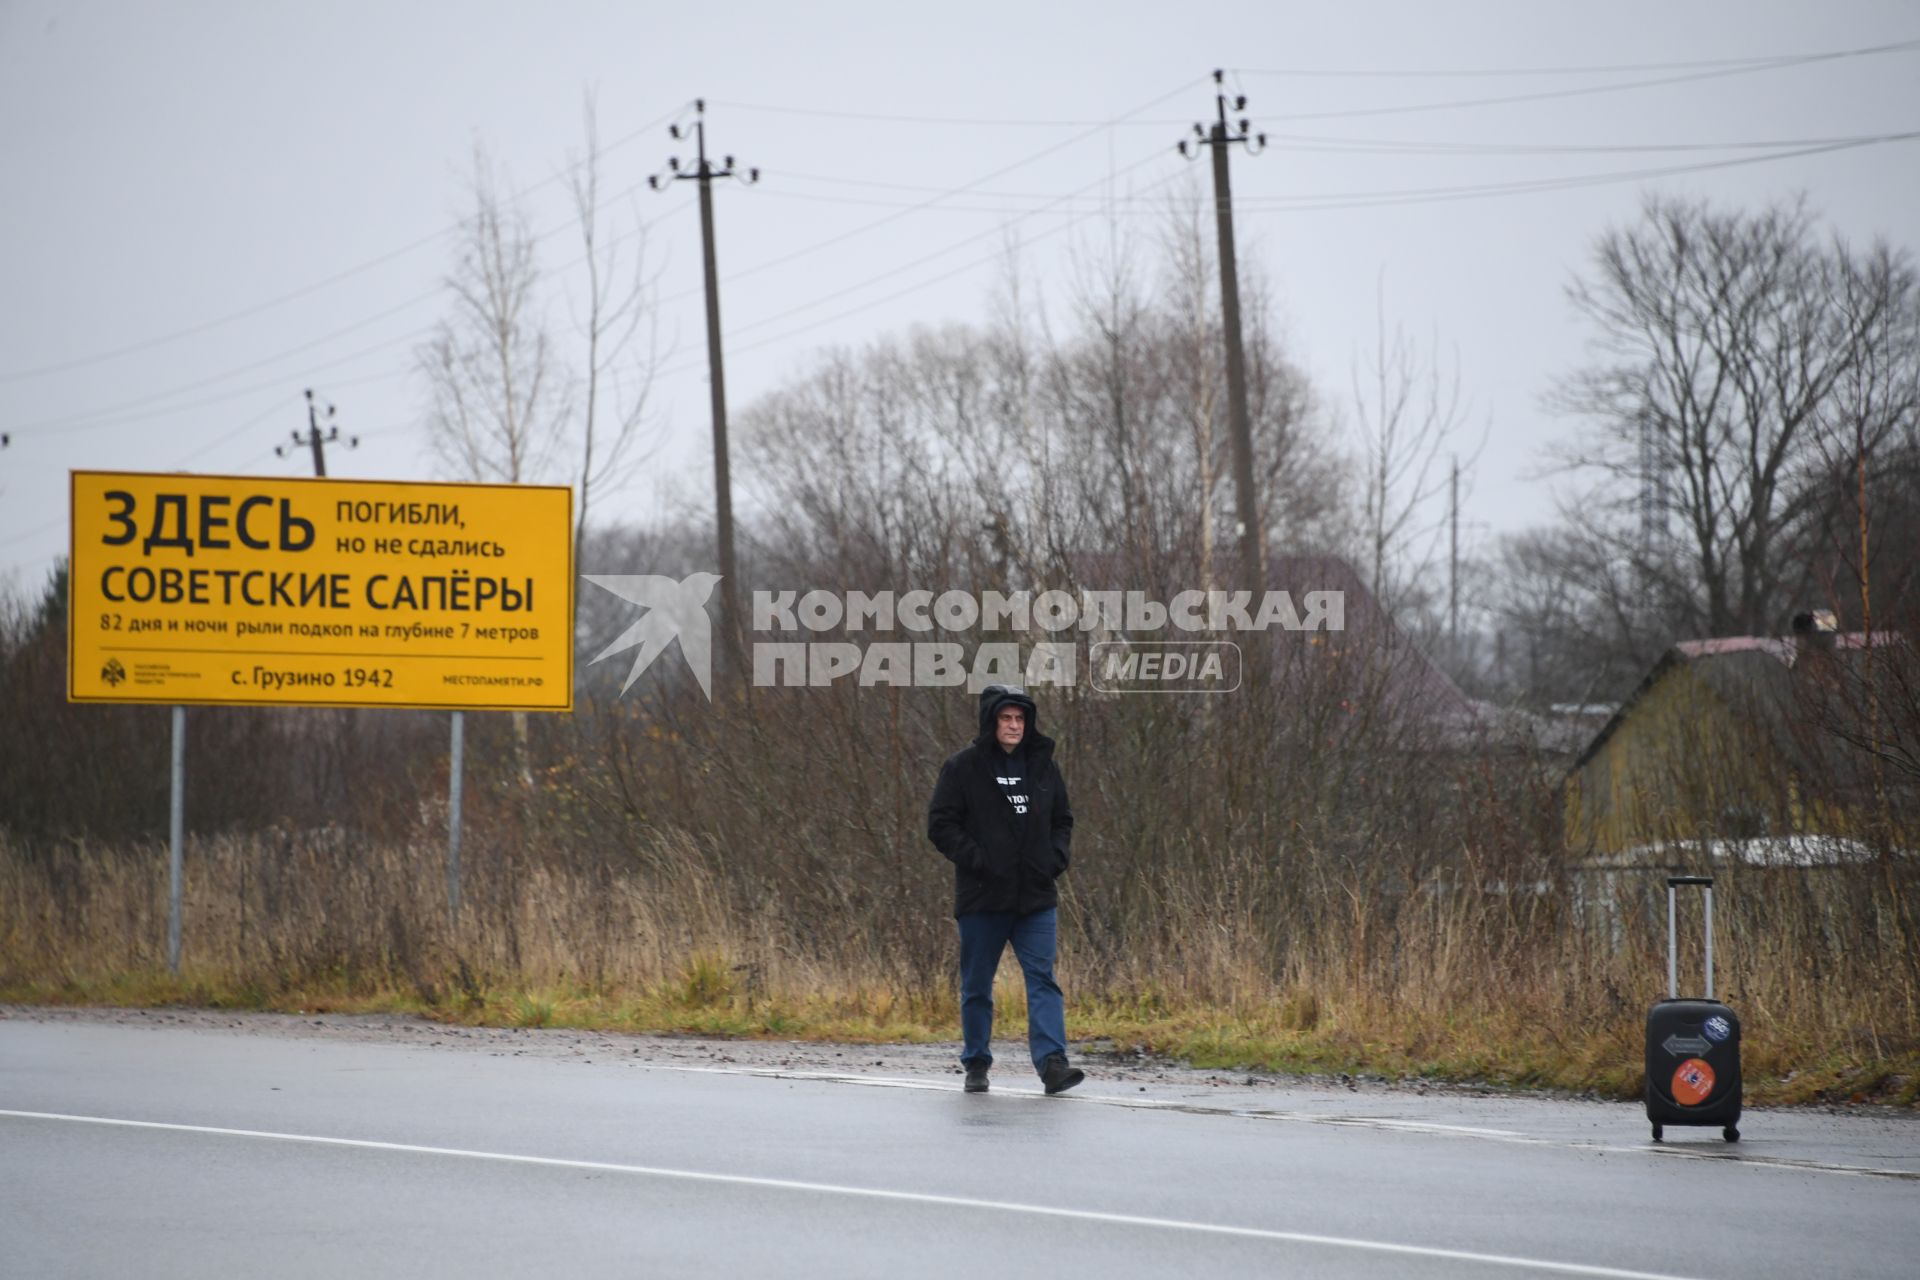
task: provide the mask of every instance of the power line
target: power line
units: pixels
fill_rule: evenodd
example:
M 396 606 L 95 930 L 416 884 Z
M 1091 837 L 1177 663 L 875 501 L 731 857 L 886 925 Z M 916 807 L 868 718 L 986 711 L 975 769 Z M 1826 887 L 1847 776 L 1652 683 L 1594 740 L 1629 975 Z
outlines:
M 0 539 L 0 547 L 9 547 L 52 531 L 67 524 L 67 519 L 60 518 L 32 529 Z
M 1302 77 L 1381 78 L 1482 77 L 1563 74 L 1591 74 L 1681 70 L 1689 74 L 1612 85 L 1590 86 L 1510 96 L 1278 116 L 1284 120 L 1320 119 L 1404 113 L 1510 103 L 1610 92 L 1919 49 L 1920 39 L 1868 47 L 1806 54 L 1677 62 L 1524 68 L 1443 69 L 1429 70 L 1238 69 L 1235 74 Z M 29 379 L 106 362 L 194 336 L 296 301 L 413 252 L 460 230 L 468 221 L 460 218 L 447 226 L 380 255 L 283 294 L 203 322 L 84 357 L 0 374 L 0 384 Z M 1105 120 L 930 116 L 844 111 L 773 104 L 732 102 L 724 104 L 740 110 L 918 125 L 945 124 L 997 127 L 1066 127 L 1104 129 L 1121 125 L 1158 127 L 1177 121 L 1136 118 L 1140 113 L 1182 91 L 1176 90 L 1134 111 Z M 677 106 L 591 154 L 590 160 L 616 151 L 657 127 L 683 108 Z M 517 191 L 510 199 L 519 200 L 565 179 L 583 161 Z M 434 294 L 423 294 L 402 305 L 413 305 Z M 758 272 L 784 259 L 749 268 Z
M 987 237 L 1001 233 L 1005 228 L 998 226 L 970 235 L 911 261 L 891 268 L 812 300 L 762 318 L 731 331 L 730 336 L 759 328 L 798 313 L 823 305 L 881 282 L 893 279 L 901 273 L 935 260 Z M 1154 151 L 1136 162 L 1070 192 L 1029 208 L 998 211 L 1014 213 L 1022 218 L 1046 212 L 1053 207 L 1151 163 L 1165 159 L 1164 149 L 1156 147 Z M 925 205 L 915 205 L 908 208 L 919 208 Z
M 1903 132 L 1825 143 L 1718 161 L 1497 183 L 1274 197 L 1241 197 L 1239 206 L 1251 213 L 1324 212 L 1532 194 L 1767 163 L 1870 146 L 1914 140 L 1920 132 Z M 278 378 L 214 396 L 145 413 L 124 413 L 109 420 L 81 422 L 64 430 L 88 431 L 220 404 L 285 385 L 286 378 Z M 996 229 L 974 234 L 894 270 L 840 289 L 732 332 L 742 332 L 830 302 L 995 233 Z M 1109 198 L 1089 207 L 1063 207 L 1059 210 L 1075 218 L 1094 213 L 1157 214 L 1159 209 L 1146 206 L 1146 193 L 1169 184 L 1153 183 L 1135 195 Z M 971 212 L 1023 217 L 1046 211 L 1077 192 L 1042 206 L 966 209 Z M 365 385 L 409 376 L 401 370 L 333 382 L 336 387 Z M 387 348 L 388 342 L 300 372 L 302 378 Z M 834 321 L 915 291 L 919 286 L 912 286 L 828 318 Z M 805 333 L 803 328 L 736 349 L 744 353 L 781 338 Z M 982 259 L 923 283 L 934 284 L 992 259 Z M 927 202 L 902 205 L 903 212 L 929 207 Z M 660 372 L 662 377 L 684 370 L 677 368 Z
M 284 406 L 277 398 L 274 403 L 257 415 L 215 440 L 190 453 L 180 460 L 179 466 L 184 466 L 256 427 L 272 416 L 280 412 Z
M 941 185 L 913 184 L 795 172 L 783 169 L 767 189 L 777 190 L 778 180 L 797 180 L 832 185 L 921 193 L 950 194 L 954 189 Z M 990 190 L 968 192 L 979 198 L 1028 199 L 1044 200 L 1056 198 L 1058 193 L 1046 192 Z M 1156 148 L 1154 155 L 1158 156 L 1162 149 Z M 780 192 L 792 196 L 798 193 Z
M 0 383 L 9 383 L 79 369 L 159 347 L 248 318 L 311 295 L 341 281 L 363 273 L 439 240 L 449 233 L 442 229 L 399 248 L 296 290 L 205 322 L 89 356 L 23 370 L 0 374 Z M 402 306 L 412 305 L 417 298 Z
M 729 348 L 737 355 L 806 334 L 818 328 L 864 312 L 1000 260 L 1002 255 L 996 253 L 973 259 L 947 271 L 795 328 L 746 344 L 733 345 Z M 1033 235 L 1027 243 L 1035 243 L 1072 228 L 1081 214 L 1057 226 Z M 1142 189 L 1148 191 L 1170 184 L 1180 175 L 1172 174 Z M 854 291 L 849 287 L 818 301 L 825 302 Z M 662 376 L 683 372 L 694 366 L 682 366 L 662 372 Z
M 1278 114 L 1271 118 L 1286 121 L 1368 117 L 1524 103 L 1613 93 L 1750 74 L 1846 58 L 1899 51 L 1920 47 L 1920 40 L 1845 52 L 1788 57 L 1769 61 L 1638 80 L 1466 99 L 1458 99 L 1392 106 Z
M 1284 150 L 1395 154 L 1485 155 L 1681 153 L 1744 150 L 1768 150 L 1829 145 L 1860 145 L 1904 138 L 1902 133 L 1859 134 L 1783 139 L 1742 139 L 1717 141 L 1596 143 L 1510 143 L 1425 141 L 1328 135 L 1268 133 L 1268 147 Z M 835 198 L 783 190 L 780 182 L 794 181 L 831 186 L 911 193 L 950 194 L 951 187 L 782 170 L 766 189 L 781 197 L 831 203 Z M 969 191 L 969 195 L 981 199 L 1024 200 L 1055 200 L 1058 193 L 998 189 Z M 845 198 L 840 202 L 884 205 L 889 202 Z M 906 207 L 907 202 L 893 202 L 891 207 Z M 967 208 L 939 203 L 938 208 Z
M 20 430 L 30 433 L 62 429 L 89 430 L 139 419 L 127 416 L 128 412 L 262 368 L 319 346 L 440 296 L 444 287 L 437 286 L 349 326 L 234 369 L 116 405 L 26 424 Z M 839 234 L 727 275 L 722 283 L 731 283 L 805 257 L 890 223 L 934 202 L 924 201 Z M 1056 144 L 1052 144 L 960 186 L 947 189 L 944 195 L 955 195 L 1036 162 L 1101 131 L 1095 127 Z M 432 332 L 432 326 L 425 326 L 324 365 L 309 368 L 294 376 L 302 378 L 382 350 L 423 339 Z M 1188 89 L 1189 81 L 1138 106 L 1117 120 L 1140 114 Z M 154 416 L 226 401 L 247 391 L 216 397 L 186 405 L 157 409 L 143 416 Z M 699 289 L 689 289 L 657 299 L 656 306 L 665 306 L 696 295 Z M 569 220 L 533 237 L 537 244 L 572 227 Z M 553 270 L 561 273 L 585 259 L 578 256 Z M 635 183 L 628 191 L 609 198 L 608 204 L 638 190 L 642 183 Z M 662 219 L 656 219 L 630 234 L 644 233 Z M 662 213 L 661 218 L 672 216 L 680 207 L 678 203 Z
M 1578 66 L 1419 70 L 1413 69 L 1237 68 L 1232 74 L 1297 78 L 1484 78 L 1592 74 L 1687 73 L 1650 80 L 1510 97 L 1466 100 L 1330 114 L 1373 114 L 1528 101 L 1538 98 L 1612 92 L 1920 49 L 1920 39 L 1859 48 L 1809 53 L 1685 61 Z M 962 116 L 848 110 L 781 104 L 728 101 L 715 103 L 732 109 L 783 115 L 914 126 L 1007 127 L 1013 128 L 1147 126 L 1184 125 L 1185 119 L 1113 119 Z
M 767 194 L 783 199 L 803 202 L 854 207 L 885 208 L 936 213 L 1026 214 L 1044 211 L 1062 201 L 1083 195 L 1106 180 L 1106 178 L 1063 196 L 1043 196 L 1039 193 L 980 193 L 978 198 L 1029 199 L 1036 202 L 1029 204 L 973 204 L 895 200 L 876 197 L 842 196 L 783 190 L 771 187 Z M 1163 159 L 1157 149 L 1148 161 Z M 1096 205 L 1104 198 L 1090 197 Z
M 727 332 L 728 350 L 737 356 L 812 332 L 819 327 L 849 318 L 1001 260 L 999 252 L 972 259 L 955 267 L 867 301 L 759 340 L 742 344 L 731 341 L 734 335 L 841 298 L 936 258 L 983 237 L 1006 229 L 998 226 L 987 233 L 976 234 L 915 261 L 859 283 L 837 289 L 810 302 Z M 1099 210 L 1076 211 L 1062 224 L 1036 234 L 1023 243 L 1036 243 L 1073 228 L 1080 219 Z M 653 377 L 669 377 L 698 370 L 699 362 L 689 362 L 654 372 Z M 1168 185 L 1181 175 L 1175 173 L 1142 187 L 1142 194 Z M 1016 215 L 1024 218 L 1037 210 L 1015 210 Z M 1158 152 L 1148 159 L 1161 158 Z
M 26 425 L 22 430 L 31 432 L 83 422 L 189 392 L 271 364 L 321 345 L 440 296 L 443 287 L 436 286 L 362 320 L 324 336 L 210 377 L 117 405 Z M 457 231 L 467 224 L 463 218 L 432 235 L 374 261 L 349 270 L 319 283 L 205 324 L 101 355 L 67 363 L 67 368 L 109 359 L 187 336 L 266 310 L 310 293 L 334 281 L 357 273 Z M 1139 114 L 1171 98 L 1189 86 L 1184 84 L 1112 120 L 1099 122 L 1088 132 L 1049 147 L 948 192 L 957 194 L 1039 160 L 1079 141 L 1101 128 Z M 903 211 L 768 261 L 758 263 L 728 276 L 728 281 L 744 278 L 808 255 L 874 229 L 904 215 Z M 594 154 L 603 156 L 671 118 L 676 112 L 669 112 Z M 385 344 L 391 346 L 420 340 L 432 330 L 429 325 Z M 572 222 L 559 223 L 534 237 L 536 244 L 570 229 Z M 519 199 L 559 180 L 566 175 L 561 173 L 524 189 L 512 198 Z M 57 371 L 48 367 L 0 376 L 1 382 Z M 658 299 L 658 305 L 665 305 L 693 295 L 696 289 Z M 636 183 L 626 191 L 609 198 L 608 205 L 637 191 L 641 184 Z M 555 270 L 564 271 L 581 259 L 575 259 Z
M 23 425 L 20 429 L 25 434 L 44 433 L 56 430 L 90 430 L 226 401 L 253 390 L 280 385 L 280 379 L 244 391 L 178 406 L 155 409 L 147 413 L 126 413 L 278 363 L 289 357 L 322 346 L 444 295 L 444 282 L 388 308 L 316 338 L 220 373 L 114 405 Z M 298 379 L 431 336 L 436 326 L 428 324 L 291 376 Z M 531 237 L 536 245 L 571 228 L 571 222 L 562 222 Z M 635 235 L 645 234 L 655 224 L 645 223 L 609 242 L 614 247 Z M 584 255 L 568 260 L 552 270 L 556 275 L 584 262 Z M 634 193 L 642 184 L 638 182 L 606 203 Z M 684 199 L 670 208 L 669 213 L 686 203 Z
M 1345 209 L 1397 203 L 1418 204 L 1446 197 L 1491 196 L 1672 176 L 1915 140 L 1920 130 L 1829 140 L 1809 140 L 1803 145 L 1778 143 L 1771 153 L 1684 164 L 1491 183 L 1295 195 L 1240 196 L 1236 201 L 1237 207 L 1259 209 Z M 1107 198 L 1062 210 L 1079 216 L 1095 212 L 1158 213 L 1159 206 L 1140 194 Z M 999 216 L 1032 214 L 1056 206 L 1068 197 L 1056 197 L 1042 205 L 940 205 L 939 211 Z M 923 206 L 874 198 L 840 197 L 790 192 L 774 192 L 791 199 L 870 206 L 916 208 Z
M 1704 60 L 1617 64 L 1461 69 L 1417 69 L 1237 68 L 1234 74 L 1302 78 L 1484 78 L 1584 74 L 1631 74 L 1716 68 L 1761 68 L 1801 61 L 1816 61 L 1865 56 L 1920 48 L 1920 40 L 1909 40 L 1877 46 L 1806 54 L 1774 55 Z
M 1187 91 L 1194 83 L 1190 80 L 1113 119 L 1101 122 L 1063 141 L 1051 145 L 960 186 L 946 189 L 942 194 L 947 197 L 960 195 L 996 178 L 1025 167 L 1097 134 L 1112 124 L 1128 120 Z M 937 198 L 907 205 L 898 213 L 886 216 L 794 251 L 756 264 L 726 277 L 725 282 L 730 283 L 782 265 L 896 221 L 910 212 L 934 206 Z M 692 290 L 661 299 L 664 304 L 690 294 Z
M 360 431 L 357 437 L 363 440 L 377 438 L 405 432 L 413 432 L 418 430 L 421 424 L 415 420 L 406 422 L 392 423 L 373 429 Z
M 1847 150 L 1862 146 L 1920 138 L 1920 131 L 1886 136 L 1867 143 L 1821 145 L 1754 156 L 1744 156 L 1709 162 L 1482 185 L 1434 188 L 1315 197 L 1251 197 L 1242 204 L 1257 211 L 1321 211 L 1412 204 L 1558 190 L 1748 166 Z
M 1913 131 L 1825 140 L 1808 140 L 1764 155 L 1697 164 L 1490 184 L 1242 199 L 1249 212 L 1313 211 L 1435 202 L 1528 193 L 1681 174 L 1785 159 L 1914 139 Z M 350 326 L 251 364 L 150 396 L 92 411 L 23 425 L 23 435 L 56 430 L 92 430 L 228 402 L 264 390 L 286 385 L 280 378 L 198 400 L 137 413 L 153 403 L 221 382 L 336 339 L 440 293 L 439 288 L 382 312 L 359 325 Z M 730 280 L 774 267 L 862 234 L 917 211 L 946 207 L 951 211 L 1025 216 L 1055 208 L 1076 217 L 1090 211 L 1061 205 L 1079 192 L 1050 197 L 1039 207 L 942 206 L 943 199 L 973 192 L 981 198 L 1015 198 L 1019 193 L 974 192 L 981 183 L 1045 156 L 1088 135 L 1081 135 L 956 188 L 919 188 L 935 192 L 934 199 L 888 205 L 887 201 L 853 200 L 791 192 L 778 193 L 791 198 L 895 207 L 899 212 L 736 273 Z M 977 233 L 883 276 L 838 290 L 801 306 L 754 322 L 748 330 L 829 302 L 982 238 Z M 428 326 L 292 375 L 301 379 L 420 338 L 432 331 Z M 1141 195 L 1103 200 L 1095 209 L 1108 212 L 1136 212 Z M 407 376 L 404 370 L 340 381 L 338 386 L 361 385 Z M 1675 144 L 1649 144 L 1648 149 L 1707 148 L 1721 144 Z M 1729 147 L 1758 147 L 1766 144 L 1756 140 L 1724 144 Z M 663 306 L 690 294 L 678 294 L 659 300 Z M 1135 113 L 1151 109 L 1161 98 L 1137 107 Z M 566 229 L 562 224 L 541 235 L 543 239 Z M 873 183 L 868 185 L 904 188 L 906 184 Z M 851 182 L 814 176 L 813 180 Z M 1342 144 L 1366 140 L 1338 139 Z M 1602 149 L 1568 147 L 1568 151 Z
M 283 402 L 277 400 L 258 415 L 249 419 L 212 442 L 197 449 L 181 458 L 171 469 L 182 469 L 189 463 L 261 424 L 269 417 L 282 411 L 285 406 Z M 69 522 L 65 516 L 31 529 L 0 538 L 0 548 L 10 547 L 66 526 Z M 251 459 L 244 467 L 253 467 L 276 455 L 278 448 L 269 448 L 266 452 Z
M 155 402 L 215 384 L 348 335 L 364 325 L 392 315 L 440 294 L 438 288 L 410 299 L 375 316 L 239 368 L 147 396 L 83 413 L 24 424 L 20 429 L 25 434 L 47 434 L 97 430 L 194 409 L 214 406 L 285 385 L 287 377 L 280 377 L 186 403 L 148 409 Z M 795 251 L 755 265 L 726 277 L 726 282 L 779 266 L 896 220 L 915 209 L 932 206 L 930 201 L 904 204 L 901 213 L 888 216 Z M 432 332 L 432 326 L 425 326 L 394 339 L 385 340 L 323 364 L 310 366 L 289 377 L 301 380 L 408 342 L 418 341 Z M 1038 160 L 1060 148 L 1052 145 L 1019 161 L 990 173 L 963 187 L 943 189 L 945 194 L 953 194 Z M 363 385 L 407 376 L 408 371 L 403 370 L 333 381 L 336 387 Z M 908 265 L 905 269 L 969 244 L 981 237 L 972 234 L 943 250 Z M 854 286 L 837 290 L 810 306 L 832 301 L 862 286 Z M 657 305 L 665 305 L 693 295 L 698 290 L 689 290 L 660 299 Z M 683 200 L 662 214 L 663 219 L 678 210 Z M 576 263 L 577 259 L 555 270 L 564 270 Z M 1015 213 L 1031 213 L 1039 210 L 1016 210 Z M 769 321 L 757 321 L 750 328 Z M 563 226 L 546 235 L 556 234 Z
M 1508 194 L 1517 194 L 1691 172 L 1696 170 L 1760 163 L 1844 148 L 1835 146 L 1809 148 L 1761 157 L 1745 157 L 1722 162 L 1543 180 L 1528 185 L 1502 184 L 1487 187 L 1431 189 L 1420 199 L 1388 200 L 1354 200 L 1350 202 L 1303 205 L 1298 208 L 1260 207 L 1256 212 L 1311 212 L 1373 207 L 1397 203 L 1427 203 Z M 998 260 L 998 253 L 975 259 L 892 292 L 754 342 L 728 345 L 735 355 L 747 353 L 809 332 L 912 294 Z M 1121 200 L 1144 201 L 1148 193 L 1169 185 L 1180 175 L 1174 174 L 1145 186 L 1137 196 Z M 810 305 L 820 305 L 871 284 L 872 280 L 825 295 Z M 657 372 L 662 377 L 692 371 L 699 366 L 689 363 Z M 1038 242 L 1073 226 L 1072 220 L 1031 238 Z M 1072 211 L 1074 218 L 1108 211 L 1102 206 Z M 1918 134 L 1888 135 L 1887 140 L 1918 138 Z M 1037 210 L 1008 210 L 1016 214 L 1030 214 Z M 810 306 L 781 313 L 779 318 Z M 923 262 L 940 255 L 936 254 L 916 261 Z M 1250 202 L 1243 200 L 1238 205 L 1244 209 Z
M 321 337 L 221 373 L 120 404 L 24 425 L 21 430 L 26 433 L 84 423 L 106 426 L 124 420 L 115 416 L 218 383 L 315 348 L 440 296 L 442 289 L 436 286 L 362 320 Z M 944 201 L 963 195 L 995 177 L 1030 163 L 1083 139 L 1091 133 L 1118 124 L 1138 121 L 1134 118 L 1183 90 L 1184 86 L 1110 120 L 1092 122 L 1088 132 L 1067 140 L 962 186 L 941 190 L 930 200 L 897 205 L 879 201 L 839 200 L 843 203 L 864 203 L 880 207 L 894 207 L 897 212 L 828 239 L 734 273 L 729 279 L 738 279 L 776 267 L 865 233 L 922 208 L 948 207 L 956 210 L 1000 214 L 1014 212 L 1005 208 L 943 205 Z M 1450 106 L 1483 105 L 1499 101 L 1529 101 L 1544 96 L 1550 97 L 1593 92 L 1608 92 L 1686 79 L 1740 73 L 1818 61 L 1888 52 L 1920 46 L 1920 40 L 1865 49 L 1767 59 L 1743 59 L 1704 64 L 1713 68 L 1696 76 L 1671 77 L 1665 80 L 1551 91 L 1543 95 L 1515 95 L 1500 99 L 1485 99 L 1433 104 L 1422 107 L 1373 108 L 1357 112 L 1299 113 L 1281 118 L 1293 119 L 1324 118 L 1343 115 L 1392 113 Z M 462 221 L 362 266 L 336 275 L 316 284 L 208 323 L 86 360 L 68 363 L 70 367 L 106 359 L 138 349 L 143 349 L 277 306 L 437 239 L 466 224 Z M 1421 144 L 1372 143 L 1365 140 L 1300 138 L 1283 140 L 1341 146 L 1392 153 L 1431 149 L 1437 153 L 1483 151 L 1487 154 L 1603 151 L 1611 148 L 1566 146 L 1535 148 L 1523 145 Z M 1714 144 L 1652 144 L 1646 147 L 1626 148 L 1620 150 L 1662 150 L 1707 149 Z M 419 340 L 432 331 L 430 326 L 414 330 L 382 345 L 381 349 Z M 611 152 L 657 124 L 658 119 L 595 153 L 599 155 Z M 834 203 L 834 198 L 795 192 L 780 192 L 788 198 Z M 535 237 L 536 243 L 565 231 L 570 224 L 561 223 Z M 559 180 L 564 174 L 557 175 L 524 189 L 518 196 L 523 196 Z M 696 291 L 689 290 L 659 299 L 658 305 L 663 306 L 690 296 Z M 1824 139 L 1814 145 L 1855 145 L 1864 140 L 1848 139 L 1827 143 Z M 6 375 L 2 380 L 29 376 L 33 373 L 51 371 L 50 367 L 21 374 Z M 356 356 L 341 359 L 324 368 L 347 362 Z M 1898 139 L 1903 135 L 1883 135 L 1882 140 Z M 1738 146 L 1760 144 L 1728 144 Z
M 462 218 L 436 231 L 383 254 L 273 298 L 193 325 L 96 354 L 23 370 L 0 373 L 1 384 L 54 374 L 106 362 L 204 333 L 309 296 L 335 284 L 385 264 L 462 230 L 470 220 Z M 621 148 L 659 126 L 681 108 L 676 108 L 641 126 L 558 173 L 514 192 L 510 199 L 518 201 L 570 176 L 579 166 Z
M 209 387 L 278 362 L 285 357 L 330 342 L 355 331 L 358 326 L 343 329 L 261 361 L 145 397 L 80 414 L 26 424 L 19 429 L 24 436 L 91 431 L 226 402 L 252 393 L 284 386 L 289 379 L 283 375 L 220 395 L 140 413 L 157 400 L 166 400 L 185 393 Z M 304 370 L 298 377 L 332 369 L 387 351 L 402 341 L 414 341 L 430 330 L 416 330 L 398 339 L 385 340 Z M 360 380 L 352 380 L 335 385 L 352 385 Z
M 61 429 L 57 434 L 80 433 L 173 415 L 191 410 L 226 404 L 264 391 L 284 390 L 289 381 L 304 381 L 312 373 L 324 371 L 336 365 L 364 357 L 368 351 L 363 351 L 351 357 L 306 369 L 296 374 L 279 376 L 230 391 L 198 400 L 138 413 L 128 413 L 108 421 L 86 422 Z M 364 386 L 411 376 L 411 370 L 401 369 L 349 378 L 329 380 L 332 387 Z
M 732 101 L 719 101 L 714 104 L 735 110 L 807 117 L 852 120 L 896 125 L 1045 128 L 1106 128 L 1119 123 L 1162 126 L 1173 122 L 1168 120 L 1131 120 L 1124 117 L 1109 119 L 1085 118 L 1031 118 L 952 116 L 855 111 Z
M 1751 139 L 1705 142 L 1579 143 L 1539 143 L 1423 142 L 1316 135 L 1268 134 L 1268 144 L 1282 149 L 1373 154 L 1493 155 L 1671 153 L 1777 149 L 1833 145 L 1863 145 L 1903 139 L 1906 133 L 1878 133 L 1790 139 Z
M 66 430 L 91 430 L 139 419 L 120 416 L 131 410 L 143 409 L 156 401 L 169 399 L 218 384 L 278 363 L 288 357 L 325 345 L 417 304 L 421 299 L 415 298 L 357 324 L 345 327 L 276 354 L 211 376 L 128 401 L 54 419 L 45 419 L 22 425 L 22 434 L 43 434 Z M 409 341 L 425 334 L 426 330 L 415 330 L 399 339 L 384 340 L 313 368 L 315 372 L 350 363 L 387 350 L 400 341 Z M 278 385 L 278 380 L 260 386 Z

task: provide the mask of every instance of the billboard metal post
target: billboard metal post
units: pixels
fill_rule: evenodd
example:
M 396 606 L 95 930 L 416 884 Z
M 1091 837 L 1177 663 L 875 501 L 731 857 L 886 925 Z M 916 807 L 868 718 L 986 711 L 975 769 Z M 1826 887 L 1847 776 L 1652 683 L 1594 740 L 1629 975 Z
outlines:
M 457 926 L 460 894 L 463 769 L 464 745 L 464 713 L 458 709 L 451 713 L 450 775 L 449 784 L 449 838 L 447 875 L 450 924 Z
M 168 945 L 169 968 L 172 975 L 179 976 L 181 960 L 184 819 L 185 753 L 185 707 L 177 704 L 172 707 L 171 731 L 170 841 Z

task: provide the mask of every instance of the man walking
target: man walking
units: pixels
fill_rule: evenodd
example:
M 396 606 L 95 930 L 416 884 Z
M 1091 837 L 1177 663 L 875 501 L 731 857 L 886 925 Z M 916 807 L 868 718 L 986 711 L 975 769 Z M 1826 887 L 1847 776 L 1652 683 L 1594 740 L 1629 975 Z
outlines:
M 955 914 L 961 942 L 961 1011 L 966 1092 L 987 1091 L 995 974 L 1003 950 L 1010 941 L 1024 973 L 1028 1007 L 1028 1037 L 1032 1060 L 1048 1094 L 1060 1093 L 1082 1082 L 1085 1073 L 1069 1065 L 1066 1053 L 1063 998 L 1053 974 L 1057 931 L 1057 878 L 1068 868 L 1073 820 L 1064 779 L 1053 758 L 1054 741 L 1037 731 L 1036 703 L 1022 688 L 995 684 L 980 693 L 978 738 L 943 764 L 929 809 L 928 833 L 933 844 L 955 867 Z

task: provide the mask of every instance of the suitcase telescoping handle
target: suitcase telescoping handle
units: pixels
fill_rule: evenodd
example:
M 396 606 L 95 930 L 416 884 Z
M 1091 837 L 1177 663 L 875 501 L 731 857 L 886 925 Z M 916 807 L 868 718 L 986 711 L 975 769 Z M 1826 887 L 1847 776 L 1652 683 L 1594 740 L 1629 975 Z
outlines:
M 1713 982 L 1712 877 L 1690 876 L 1671 876 L 1667 878 L 1668 900 L 1668 977 L 1669 999 L 1678 999 L 1677 982 L 1677 959 L 1676 890 L 1678 886 L 1701 886 L 1704 891 L 1705 949 L 1705 999 L 1713 1000 Z

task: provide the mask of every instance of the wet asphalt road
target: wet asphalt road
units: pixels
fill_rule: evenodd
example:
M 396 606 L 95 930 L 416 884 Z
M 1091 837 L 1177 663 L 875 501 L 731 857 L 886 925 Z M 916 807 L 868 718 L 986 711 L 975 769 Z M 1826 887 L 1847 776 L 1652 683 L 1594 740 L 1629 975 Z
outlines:
M 352 1039 L 286 1038 L 210 1028 L 0 1019 L 0 1272 L 12 1276 L 1186 1276 L 1263 1275 L 1411 1277 L 1640 1273 L 1702 1277 L 1914 1276 L 1920 1253 L 1920 1122 L 1791 1112 L 1750 1113 L 1736 1148 L 1709 1130 L 1673 1131 L 1667 1150 L 1652 1149 L 1640 1109 L 1618 1104 L 1364 1092 L 1277 1082 L 1225 1091 L 1183 1077 L 1147 1085 L 1098 1076 L 1065 1098 L 1044 1099 L 1022 1065 L 1003 1059 L 992 1094 L 969 1097 L 933 1057 L 918 1071 L 861 1077 L 663 1061 L 643 1043 L 594 1038 L 599 1050 L 563 1058 Z

